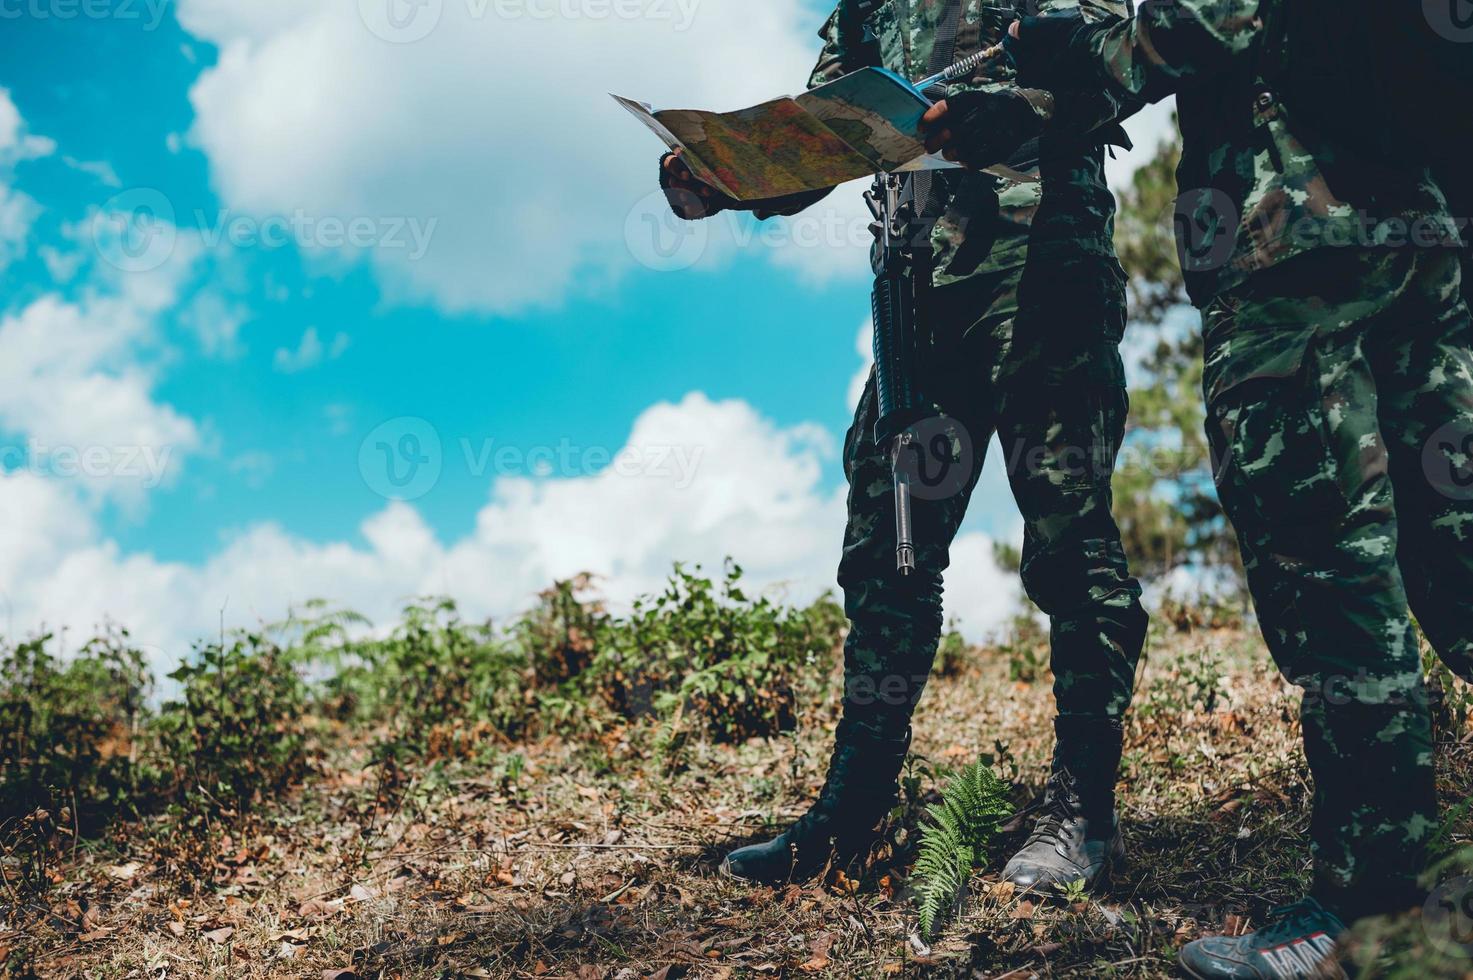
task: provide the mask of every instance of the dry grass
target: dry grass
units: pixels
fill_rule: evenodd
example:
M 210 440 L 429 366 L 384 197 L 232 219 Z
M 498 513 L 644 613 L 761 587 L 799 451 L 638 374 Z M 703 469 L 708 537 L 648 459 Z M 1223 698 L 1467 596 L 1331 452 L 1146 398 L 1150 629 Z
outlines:
M 49 977 L 333 977 L 479 977 L 874 976 L 922 973 L 952 976 L 1170 976 L 1177 947 L 1202 933 L 1251 928 L 1273 904 L 1299 896 L 1308 872 L 1306 773 L 1298 743 L 1295 694 L 1270 670 L 1258 640 L 1237 626 L 1180 624 L 1156 627 L 1129 731 L 1121 803 L 1131 859 L 1106 896 L 1072 905 L 1026 902 L 995 881 L 1003 850 L 976 876 L 965 906 L 928 951 L 911 940 L 915 911 L 906 894 L 907 836 L 918 800 L 900 827 L 898 847 L 863 874 L 777 890 L 745 887 L 715 873 L 725 849 L 768 834 L 802 810 L 822 779 L 833 703 L 814 709 L 795 738 L 726 746 L 687 744 L 673 762 L 656 754 L 657 732 L 639 727 L 584 744 L 483 745 L 482 759 L 444 764 L 385 787 L 358 749 L 345 748 L 298 793 L 262 814 L 250 832 L 216 840 L 213 882 L 187 889 L 167 879 L 136 834 L 78 850 L 50 889 L 51 912 L 0 938 L 0 974 Z M 935 678 L 918 715 L 915 769 L 923 794 L 934 791 L 933 768 L 993 754 L 1025 803 L 1041 787 L 1051 735 L 1047 677 L 1023 683 L 1006 648 L 974 650 L 955 675 Z M 1445 790 L 1467 796 L 1466 753 L 1461 742 L 1444 750 Z

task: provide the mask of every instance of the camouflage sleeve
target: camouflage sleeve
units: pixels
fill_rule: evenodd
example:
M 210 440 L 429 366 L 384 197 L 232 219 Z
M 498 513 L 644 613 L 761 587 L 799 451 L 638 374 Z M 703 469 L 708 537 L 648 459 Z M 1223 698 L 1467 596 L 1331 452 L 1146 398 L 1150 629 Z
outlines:
M 824 43 L 817 63 L 808 81 L 808 88 L 813 88 L 862 68 L 881 65 L 877 42 L 863 40 L 864 5 L 853 0 L 842 0 L 821 28 L 818 34 Z
M 1090 133 L 1131 115 L 1141 106 L 1139 99 L 1102 85 L 1086 89 L 1058 91 L 1051 126 L 1056 130 L 1074 133 Z M 1087 24 L 1120 24 L 1128 21 L 1135 9 L 1131 0 L 1039 0 L 1038 14 L 1078 14 Z
M 1144 0 L 1134 17 L 1088 34 L 1087 54 L 1095 70 L 1103 74 L 1108 84 L 1127 97 L 1154 102 L 1175 92 L 1181 87 L 1223 71 L 1235 57 L 1248 50 L 1261 26 L 1257 18 L 1260 0 Z

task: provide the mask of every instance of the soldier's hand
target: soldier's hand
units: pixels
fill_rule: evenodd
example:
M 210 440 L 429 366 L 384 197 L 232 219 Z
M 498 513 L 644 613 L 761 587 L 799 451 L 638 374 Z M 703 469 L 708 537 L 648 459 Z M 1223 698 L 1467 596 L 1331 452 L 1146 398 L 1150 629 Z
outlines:
M 794 215 L 825 197 L 832 188 L 796 193 L 780 197 L 742 201 L 732 197 L 696 177 L 677 149 L 662 158 L 660 166 L 660 184 L 673 211 L 678 217 L 688 220 L 706 218 L 727 210 L 752 212 L 757 219 L 764 220 L 772 217 Z
M 660 166 L 660 185 L 674 213 L 682 219 L 695 220 L 712 216 L 732 206 L 735 202 L 722 192 L 697 178 L 683 159 L 680 149 L 663 156 Z
M 979 169 L 1005 161 L 1030 140 L 1040 135 L 1052 114 L 1053 100 L 1049 93 L 1035 90 L 1008 89 L 995 92 L 980 91 L 960 93 L 934 104 L 921 119 L 928 153 L 940 152 L 945 159 Z

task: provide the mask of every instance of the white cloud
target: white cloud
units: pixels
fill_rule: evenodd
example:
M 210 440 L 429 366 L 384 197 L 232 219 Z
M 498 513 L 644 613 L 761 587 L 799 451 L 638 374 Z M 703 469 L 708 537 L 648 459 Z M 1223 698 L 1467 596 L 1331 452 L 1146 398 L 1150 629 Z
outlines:
M 323 344 L 315 327 L 308 327 L 295 349 L 283 347 L 276 350 L 274 357 L 274 366 L 277 371 L 284 373 L 294 373 L 306 370 L 319 364 L 325 359 L 337 359 L 345 352 L 350 342 L 346 333 L 338 332 L 333 338 L 330 347 Z
M 239 338 L 240 330 L 251 315 L 242 304 L 227 297 L 220 289 L 208 286 L 197 292 L 180 314 L 178 321 L 196 336 L 204 355 L 230 359 L 238 356 L 245 350 Z
M 10 154 L 20 143 L 23 130 L 23 122 L 20 114 L 13 102 L 7 89 L 0 88 L 0 154 Z
M 870 182 L 866 179 L 842 185 L 819 204 L 791 218 L 774 218 L 769 222 L 774 226 L 772 239 L 766 243 L 771 261 L 778 267 L 797 274 L 804 282 L 820 286 L 837 279 L 869 280 L 873 274 L 868 256 L 874 239 L 868 227 L 874 219 L 862 197 Z
M 106 187 L 113 188 L 121 188 L 123 183 L 110 163 L 106 161 L 92 161 L 78 159 L 67 154 L 62 159 L 64 164 L 74 170 L 91 176 Z
M 0 88 L 0 164 L 9 165 L 17 161 L 45 156 L 55 151 L 55 142 L 49 138 L 29 133 L 22 117 L 12 99 L 8 89 Z
M 437 221 L 427 253 L 416 260 L 413 248 L 372 247 L 370 254 L 391 301 L 430 301 L 443 309 L 500 312 L 559 302 L 570 290 L 594 288 L 637 263 L 625 241 L 626 217 L 637 233 L 645 208 L 655 215 L 664 204 L 650 201 L 659 146 L 605 94 L 611 90 L 667 104 L 733 109 L 801 88 L 817 51 L 815 14 L 786 0 L 698 4 L 685 31 L 679 3 L 647 4 L 670 18 L 497 17 L 497 11 L 547 8 L 548 3 L 432 2 L 417 9 L 440 14 L 434 29 L 415 43 L 393 44 L 369 31 L 361 14 L 391 2 L 241 4 L 231 0 L 181 0 L 178 18 L 189 31 L 222 47 L 217 65 L 204 71 L 190 93 L 197 117 L 190 137 L 209 157 L 213 181 L 227 205 L 258 215 L 295 214 L 382 222 Z M 819 245 L 774 251 L 779 260 L 822 276 L 841 269 L 864 275 L 863 249 Z M 713 222 L 705 261 L 715 264 L 733 251 L 728 224 Z M 857 206 L 848 192 L 839 200 L 846 216 Z
M 466 537 L 443 544 L 411 504 L 392 502 L 362 523 L 363 542 L 308 542 L 269 522 L 246 528 L 200 566 L 158 561 L 148 555 L 128 554 L 99 536 L 66 484 L 24 476 L 0 478 L 0 531 L 20 544 L 0 556 L 0 582 L 18 628 L 65 624 L 81 634 L 108 617 L 127 625 L 162 667 L 187 652 L 191 641 L 214 634 L 222 607 L 229 626 L 279 618 L 291 604 L 321 596 L 361 611 L 382 624 L 391 623 L 407 598 L 428 594 L 452 594 L 471 615 L 505 616 L 526 608 L 551 580 L 587 570 L 600 574 L 609 596 L 619 605 L 660 586 L 673 559 L 697 561 L 714 571 L 728 554 L 742 563 L 752 581 L 799 603 L 832 588 L 844 517 L 843 493 L 825 480 L 838 465 L 831 435 L 815 426 L 778 427 L 741 401 L 714 402 L 694 392 L 678 403 L 654 405 L 637 419 L 620 458 L 642 465 L 611 466 L 594 475 L 552 480 L 501 479 Z M 959 616 L 973 636 L 1002 624 L 1011 610 L 1017 586 L 993 564 L 989 539 L 968 533 L 956 543 L 947 612 Z M 693 472 L 675 464 L 672 449 L 694 465 Z
M 86 259 L 86 255 L 79 251 L 64 252 L 55 246 L 44 245 L 37 249 L 54 284 L 65 285 L 73 279 Z
M 31 226 L 41 210 L 33 198 L 0 183 L 0 271 L 4 270 L 10 263 L 25 255 Z
M 89 285 L 74 302 L 50 293 L 0 320 L 0 430 L 20 437 L 20 443 L 4 446 L 10 467 L 67 477 L 94 494 L 111 494 L 129 506 L 141 505 L 146 490 L 175 476 L 184 456 L 198 447 L 200 436 L 195 424 L 172 408 L 152 401 L 153 372 L 139 361 L 140 351 L 156 347 L 156 317 L 175 303 L 181 281 L 192 269 L 199 250 L 181 238 L 169 261 L 148 272 L 102 274 L 102 282 Z
M 26 254 L 31 226 L 42 211 L 36 201 L 12 186 L 14 164 L 18 161 L 45 154 L 55 147 L 51 141 L 28 135 L 24 122 L 7 89 L 0 88 L 0 271 Z
M 274 365 L 277 370 L 284 373 L 292 373 L 304 370 L 317 364 L 323 359 L 323 346 L 319 338 L 315 327 L 307 327 L 296 349 L 278 348 L 274 356 Z
M 177 4 L 176 15 L 181 25 L 191 34 L 217 42 L 251 42 L 262 41 L 291 28 L 300 21 L 310 19 L 327 6 L 324 0 L 254 0 L 247 4 L 218 0 L 211 2 L 190 2 Z M 352 5 L 342 4 L 350 10 Z

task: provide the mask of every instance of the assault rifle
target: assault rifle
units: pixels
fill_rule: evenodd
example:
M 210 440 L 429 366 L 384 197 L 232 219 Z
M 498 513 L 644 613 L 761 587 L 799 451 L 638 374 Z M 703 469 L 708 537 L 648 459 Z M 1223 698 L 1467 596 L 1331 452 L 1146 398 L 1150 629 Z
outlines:
M 918 380 L 929 335 L 925 333 L 926 307 L 932 276 L 932 252 L 927 229 L 914 194 L 914 180 L 897 174 L 879 174 L 865 199 L 876 220 L 869 226 L 876 239 L 870 254 L 875 277 L 872 295 L 873 343 L 878 414 L 875 429 L 876 443 L 890 446 L 895 505 L 897 570 L 903 575 L 911 574 L 916 566 L 912 519 L 912 480 L 916 471 L 915 460 L 924 450 L 910 427 L 932 414 L 932 403 L 922 392 Z
M 895 505 L 897 570 L 904 576 L 913 573 L 916 565 L 912 510 L 912 483 L 926 450 L 912 428 L 933 413 L 932 403 L 922 391 L 918 381 L 929 340 L 926 306 L 932 280 L 933 252 L 930 243 L 930 225 L 922 213 L 925 202 L 917 199 L 917 176 L 880 173 L 864 197 L 876 221 L 869 226 L 876 239 L 870 256 L 876 277 L 872 293 L 873 345 L 878 412 L 875 428 L 876 444 L 890 446 Z M 916 89 L 929 97 L 945 96 L 947 84 L 967 77 L 983 64 L 1005 53 L 1001 42 L 965 58 L 915 84 Z

